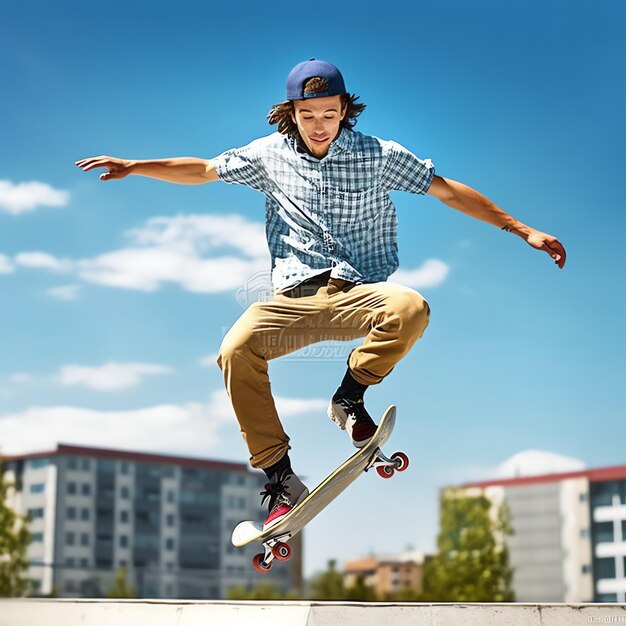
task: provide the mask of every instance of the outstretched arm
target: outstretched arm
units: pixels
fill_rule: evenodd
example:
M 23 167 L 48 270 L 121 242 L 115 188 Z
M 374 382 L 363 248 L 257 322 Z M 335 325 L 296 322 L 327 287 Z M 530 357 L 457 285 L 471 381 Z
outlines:
M 74 163 L 84 171 L 100 167 L 106 168 L 107 172 L 100 174 L 100 180 L 107 180 L 120 179 L 132 174 L 144 176 L 179 184 L 202 184 L 219 180 L 216 170 L 212 161 L 193 157 L 187 157 L 153 160 L 128 160 L 105 156 L 100 156 L 82 159 Z
M 427 194 L 433 195 L 447 205 L 475 218 L 489 223 L 522 237 L 528 244 L 537 249 L 545 251 L 552 257 L 559 268 L 563 268 L 566 258 L 566 253 L 563 246 L 556 237 L 527 226 L 504 211 L 487 198 L 475 190 L 461 183 L 435 175 Z

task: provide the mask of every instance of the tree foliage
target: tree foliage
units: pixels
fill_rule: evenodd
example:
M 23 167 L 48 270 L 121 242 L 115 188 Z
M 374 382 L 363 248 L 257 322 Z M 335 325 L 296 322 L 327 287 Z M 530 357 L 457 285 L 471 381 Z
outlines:
M 119 567 L 116 572 L 115 584 L 107 590 L 106 595 L 109 598 L 136 598 L 136 592 L 133 586 L 129 582 L 127 576 L 127 571 L 125 567 Z
M 344 586 L 343 577 L 342 573 L 336 569 L 336 561 L 332 560 L 328 562 L 328 567 L 327 571 L 320 574 L 313 578 L 311 582 L 311 588 L 310 599 L 315 600 L 345 600 L 347 592 Z
M 437 542 L 438 553 L 425 564 L 423 599 L 429 601 L 484 602 L 514 602 L 514 593 L 511 586 L 512 570 L 509 566 L 509 555 L 505 540 L 506 536 L 512 534 L 508 510 L 504 504 L 493 512 L 491 500 L 483 496 L 471 497 L 458 490 L 449 490 L 443 493 L 440 505 L 440 531 Z
M 264 583 L 250 589 L 243 586 L 235 587 L 230 588 L 227 594 L 227 599 L 232 600 L 292 600 L 297 599 L 297 594 L 293 593 L 283 594 L 272 584 Z
M 370 586 L 366 584 L 364 575 L 360 574 L 356 577 L 354 584 L 345 590 L 345 600 L 364 602 L 374 602 L 379 599 L 374 589 Z
M 31 541 L 31 535 L 27 527 L 28 518 L 16 514 L 7 504 L 9 490 L 14 486 L 5 479 L 4 466 L 0 458 L 0 597 L 20 597 L 25 595 L 32 589 L 32 582 L 25 577 L 28 567 L 27 549 Z

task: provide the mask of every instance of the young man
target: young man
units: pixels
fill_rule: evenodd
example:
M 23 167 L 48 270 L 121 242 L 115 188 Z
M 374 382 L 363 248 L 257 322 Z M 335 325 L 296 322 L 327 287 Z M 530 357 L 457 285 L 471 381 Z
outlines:
M 266 195 L 266 232 L 272 260 L 272 280 L 276 293 L 268 302 L 258 302 L 249 307 L 224 337 L 218 361 L 244 438 L 250 450 L 252 466 L 265 470 L 269 480 L 262 501 L 269 500 L 266 527 L 277 522 L 309 493 L 293 471 L 288 454 L 290 440 L 283 429 L 272 398 L 268 373 L 268 361 L 318 341 L 365 339 L 350 355 L 344 377 L 329 404 L 328 415 L 348 434 L 355 447 L 365 446 L 377 428 L 364 406 L 363 397 L 367 386 L 380 383 L 423 334 L 429 319 L 429 306 L 418 292 L 385 280 L 398 268 L 395 210 L 388 195 L 392 189 L 433 195 L 447 205 L 524 238 L 531 247 L 547 252 L 561 269 L 565 264 L 565 250 L 556 238 L 522 224 L 478 192 L 458 182 L 435 175 L 432 161 L 420 159 L 398 143 L 379 139 L 351 130 L 364 107 L 348 94 L 340 71 L 333 64 L 311 59 L 295 66 L 287 78 L 287 100 L 273 107 L 268 116 L 270 124 L 278 124 L 278 131 L 240 148 L 229 150 L 210 160 L 191 158 L 133 161 L 102 156 L 80 160 L 76 164 L 85 171 L 105 166 L 101 180 L 118 179 L 132 173 L 177 183 L 198 184 L 220 180 L 250 186 Z

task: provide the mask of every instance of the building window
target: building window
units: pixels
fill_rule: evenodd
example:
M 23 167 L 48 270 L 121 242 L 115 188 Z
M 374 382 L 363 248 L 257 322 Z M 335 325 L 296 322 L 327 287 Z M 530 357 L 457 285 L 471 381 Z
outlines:
M 70 495 L 75 495 L 77 492 L 77 486 L 75 482 L 68 482 L 67 485 L 67 493 Z
M 86 508 L 82 508 L 81 511 L 81 520 L 85 521 L 89 521 L 90 517 L 90 509 Z
M 598 543 L 608 542 L 611 543 L 614 541 L 614 531 L 613 522 L 609 521 L 607 522 L 598 522 L 594 524 L 594 528 L 595 542 Z
M 129 512 L 126 510 L 121 510 L 120 513 L 120 522 L 123 523 L 128 523 L 129 521 Z
M 31 517 L 30 518 L 34 520 L 34 519 L 43 518 L 44 514 L 44 509 L 42 508 L 31 508 L 27 510 L 27 515 Z
M 41 458 L 37 459 L 34 459 L 30 460 L 29 465 L 31 469 L 38 469 L 46 467 L 49 463 L 49 459 L 45 458 Z
M 82 495 L 88 496 L 91 495 L 91 484 L 87 483 L 83 483 L 81 487 L 81 491 Z
M 587 539 L 585 538 L 589 538 L 590 535 L 589 530 L 588 528 L 583 528 L 581 529 L 580 530 L 580 538 Z
M 42 543 L 43 541 L 43 533 L 39 532 L 35 533 L 31 533 L 31 539 L 32 543 Z
M 74 507 L 68 507 L 66 513 L 66 515 L 67 519 L 71 520 L 75 520 L 76 518 L 76 508 Z
M 595 575 L 596 579 L 615 579 L 616 573 L 615 558 L 611 557 L 609 558 L 598 558 L 596 561 L 596 568 Z
M 81 545 L 84 546 L 90 546 L 89 535 L 88 533 L 81 533 Z
M 81 469 L 87 471 L 91 470 L 91 460 L 88 458 L 83 458 L 81 464 Z
M 579 496 L 579 502 L 583 503 L 588 501 L 588 497 L 587 493 L 580 493 Z
M 129 499 L 130 495 L 130 492 L 128 487 L 126 486 L 122 486 L 120 491 L 120 495 L 122 499 Z
M 39 494 L 44 492 L 45 487 L 44 483 L 38 483 L 36 484 L 32 484 L 30 487 L 30 493 L 33 494 Z
M 172 538 L 168 538 L 167 540 L 166 538 L 166 550 L 174 550 L 174 541 Z
M 82 568 L 86 569 L 89 568 L 89 559 L 87 558 L 81 558 L 80 560 L 80 564 Z
M 166 519 L 166 525 L 169 527 L 174 527 L 175 525 L 175 516 L 172 514 L 167 514 Z
M 588 564 L 584 564 L 581 569 L 582 573 L 583 574 L 587 574 L 591 573 L 591 566 Z
M 74 562 L 74 558 L 67 558 L 65 562 L 66 567 L 71 568 L 73 568 L 75 563 Z
M 73 532 L 67 532 L 66 534 L 66 538 L 65 540 L 67 545 L 75 545 L 75 533 Z
M 166 566 L 166 571 L 173 571 L 174 569 L 174 563 L 172 562 L 166 562 L 165 568 Z
M 122 559 L 123 560 L 119 560 L 119 566 L 122 567 L 126 568 L 127 566 L 127 561 Z
M 67 460 L 67 468 L 73 470 L 77 469 L 77 461 L 76 457 L 68 457 Z
M 170 490 L 171 491 L 167 491 L 167 495 L 166 498 L 168 503 L 175 503 L 175 496 L 174 492 Z
M 76 587 L 75 586 L 75 582 L 72 580 L 67 580 L 66 583 L 65 588 L 67 592 L 71 593 L 75 592 Z
M 120 468 L 121 474 L 126 475 L 130 474 L 129 473 L 129 464 L 126 462 L 122 462 Z
M 129 547 L 128 546 L 128 536 L 124 535 L 120 535 L 119 539 L 120 541 L 120 547 L 125 548 Z

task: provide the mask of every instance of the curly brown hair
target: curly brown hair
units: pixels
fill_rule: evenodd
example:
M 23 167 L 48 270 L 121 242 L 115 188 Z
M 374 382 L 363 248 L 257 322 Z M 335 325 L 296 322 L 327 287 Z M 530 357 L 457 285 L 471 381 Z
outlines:
M 268 122 L 272 125 L 277 124 L 279 133 L 290 135 L 290 137 L 297 138 L 299 134 L 296 123 L 293 120 L 292 115 L 295 111 L 293 100 L 286 100 L 272 106 L 267 115 Z M 341 94 L 342 107 L 346 106 L 346 113 L 340 124 L 340 128 L 353 128 L 357 121 L 357 118 L 362 112 L 366 108 L 365 104 L 356 102 L 359 97 L 353 94 Z M 328 90 L 328 84 L 325 78 L 314 77 L 307 80 L 304 86 L 304 93 L 321 93 Z

